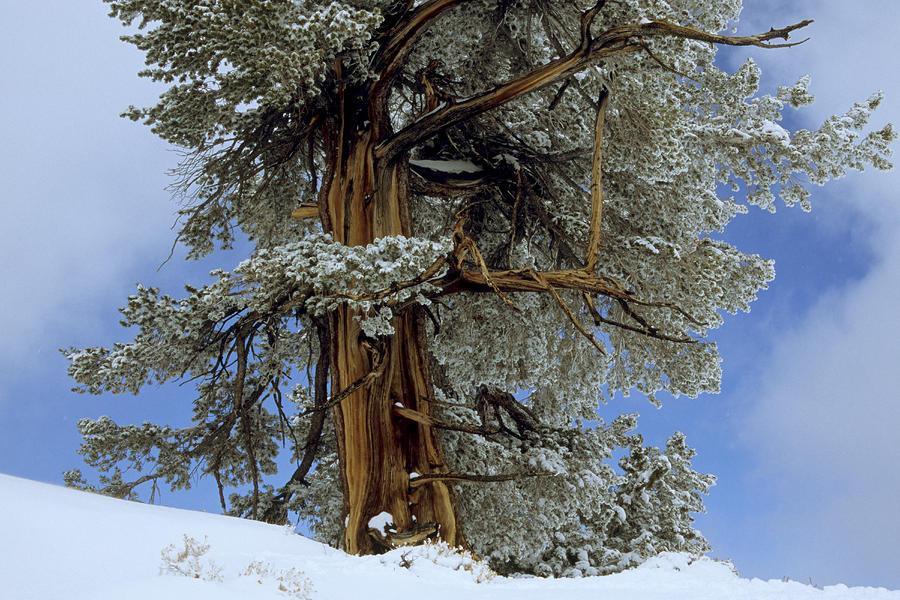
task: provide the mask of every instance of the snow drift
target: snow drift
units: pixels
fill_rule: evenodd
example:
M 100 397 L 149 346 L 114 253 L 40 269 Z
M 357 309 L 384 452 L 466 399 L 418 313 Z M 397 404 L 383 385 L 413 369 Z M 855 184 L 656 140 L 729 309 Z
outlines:
M 5 600 L 54 599 L 128 600 L 254 600 L 384 598 L 427 598 L 436 600 L 481 599 L 515 600 L 622 598 L 644 600 L 751 598 L 755 599 L 876 600 L 900 600 L 900 591 L 835 585 L 821 589 L 799 583 L 740 579 L 729 564 L 683 554 L 664 554 L 635 569 L 609 576 L 572 579 L 506 578 L 492 575 L 480 562 L 438 546 L 399 549 L 383 556 L 353 557 L 296 534 L 287 528 L 217 515 L 124 501 L 0 474 L 0 596 Z

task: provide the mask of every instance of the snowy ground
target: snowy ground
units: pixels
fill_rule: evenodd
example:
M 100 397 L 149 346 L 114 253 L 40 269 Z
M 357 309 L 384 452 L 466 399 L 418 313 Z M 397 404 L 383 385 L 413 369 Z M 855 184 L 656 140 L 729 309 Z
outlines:
M 695 560 L 685 555 L 664 555 L 638 568 L 617 575 L 571 580 L 489 578 L 482 568 L 434 549 L 397 551 L 380 557 L 352 557 L 292 533 L 288 529 L 229 517 L 127 502 L 0 474 L 0 596 L 3 600 L 52 599 L 129 600 L 217 600 L 401 598 L 421 597 L 436 600 L 626 599 L 630 600 L 733 599 L 900 600 L 900 591 L 832 586 L 820 589 L 794 582 L 748 580 L 737 577 L 727 565 L 704 558 Z

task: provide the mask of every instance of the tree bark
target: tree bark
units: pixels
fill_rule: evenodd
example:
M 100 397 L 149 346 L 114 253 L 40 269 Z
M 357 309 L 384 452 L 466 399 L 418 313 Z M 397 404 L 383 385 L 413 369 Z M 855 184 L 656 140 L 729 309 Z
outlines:
M 384 549 L 383 539 L 369 533 L 368 520 L 384 511 L 391 514 L 397 533 L 435 524 L 438 536 L 452 545 L 465 545 L 457 521 L 454 493 L 443 479 L 413 489 L 409 484 L 410 473 L 437 474 L 449 472 L 436 429 L 398 416 L 391 410 L 397 405 L 431 415 L 433 391 L 423 324 L 414 310 L 408 310 L 393 319 L 395 334 L 374 341 L 363 334 L 355 311 L 343 307 L 332 316 L 332 393 L 337 393 L 374 370 L 380 372 L 373 382 L 351 394 L 333 408 L 343 487 L 345 527 L 344 550 L 354 554 L 369 554 Z M 359 114 L 341 89 L 338 116 L 325 133 L 331 175 L 322 191 L 320 210 L 325 227 L 337 241 L 349 245 L 365 245 L 382 236 L 411 235 L 404 172 L 394 165 L 375 164 L 376 126 L 361 130 L 351 116 Z M 378 123 L 373 114 L 370 123 Z

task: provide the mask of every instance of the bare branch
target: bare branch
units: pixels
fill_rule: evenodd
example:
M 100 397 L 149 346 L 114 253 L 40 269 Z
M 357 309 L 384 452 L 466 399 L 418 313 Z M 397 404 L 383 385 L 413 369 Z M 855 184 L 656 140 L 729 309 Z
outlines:
M 557 292 L 553 286 L 549 284 L 541 274 L 530 268 L 530 273 L 534 279 L 546 287 L 546 289 L 557 302 L 566 314 L 571 322 L 580 333 L 602 354 L 606 354 L 605 350 L 592 333 L 586 330 L 568 305 Z
M 467 254 L 471 256 L 476 265 L 479 269 L 479 273 L 485 282 L 501 299 L 504 303 L 515 311 L 519 312 L 518 308 L 503 292 L 493 281 L 492 276 L 480 251 L 474 241 L 462 230 L 466 219 L 462 211 L 457 215 L 458 220 L 453 229 L 454 249 L 454 256 L 457 270 L 461 268 Z
M 457 481 L 480 482 L 499 482 L 516 480 L 530 477 L 551 476 L 557 475 L 556 473 L 548 472 L 524 472 L 520 473 L 493 475 L 486 475 L 459 473 L 437 473 L 420 475 L 410 478 L 409 483 L 410 488 L 415 488 L 436 481 Z
M 445 11 L 467 0 L 428 0 L 413 11 L 400 23 L 388 33 L 388 38 L 373 61 L 377 72 L 381 73 L 385 72 L 392 73 L 407 55 L 417 37 L 434 19 Z
M 375 361 L 371 370 L 364 375 L 358 378 L 340 392 L 329 397 L 327 401 L 320 406 L 318 404 L 312 409 L 298 415 L 299 417 L 303 417 L 325 411 L 332 408 L 356 391 L 370 384 L 383 374 L 386 367 L 385 356 L 385 352 L 375 352 Z
M 327 382 L 330 369 L 331 347 L 330 320 L 326 318 L 320 319 L 312 318 L 316 327 L 319 344 L 319 357 L 317 362 L 314 383 L 314 411 L 303 449 L 304 454 L 298 466 L 287 482 L 281 487 L 261 520 L 272 523 L 284 523 L 287 519 L 286 505 L 293 497 L 292 484 L 299 483 L 307 486 L 310 484 L 305 479 L 314 462 L 320 446 L 327 410 Z
M 291 217 L 297 219 L 301 219 L 318 217 L 320 216 L 319 207 L 317 204 L 307 204 L 303 203 L 296 207 L 291 213 Z
M 594 19 L 607 2 L 607 0 L 598 0 L 598 2 L 591 8 L 583 13 L 580 20 L 581 49 L 588 51 L 591 44 L 591 38 L 590 29 Z
M 594 42 L 602 46 L 621 42 L 629 38 L 648 37 L 674 37 L 708 42 L 714 44 L 737 46 L 754 46 L 764 48 L 782 48 L 795 46 L 806 42 L 809 38 L 796 42 L 780 44 L 770 44 L 765 42 L 775 39 L 781 39 L 788 40 L 792 32 L 810 25 L 814 20 L 805 20 L 789 26 L 750 36 L 728 36 L 706 32 L 690 27 L 680 25 L 664 20 L 657 20 L 652 22 L 626 25 L 613 28 L 597 37 Z
M 504 292 L 547 292 L 546 284 L 558 289 L 571 289 L 614 298 L 631 299 L 633 294 L 625 289 L 616 281 L 608 277 L 586 273 L 582 269 L 574 270 L 544 271 L 540 272 L 543 282 L 535 280 L 528 268 L 490 272 L 491 284 L 489 284 L 481 272 L 463 271 L 457 273 L 454 279 L 443 282 L 443 293 L 452 293 L 458 291 L 483 292 L 498 289 Z
M 376 292 L 364 294 L 334 294 L 330 297 L 341 298 L 345 298 L 358 301 L 367 300 L 372 300 L 376 301 L 384 299 L 399 292 L 401 290 L 421 284 L 435 276 L 445 264 L 448 259 L 444 256 L 438 258 L 435 262 L 424 271 L 414 278 L 409 280 L 398 282 L 394 282 L 387 288 Z
M 588 294 L 584 292 L 583 296 L 596 325 L 603 323 L 653 338 L 679 343 L 697 343 L 697 340 L 690 338 L 678 338 L 660 333 L 654 328 L 641 328 L 618 322 L 607 318 L 601 315 L 594 305 L 592 300 Z M 635 315 L 629 308 L 630 314 Z M 642 318 L 643 323 L 647 324 Z
M 492 429 L 464 423 L 453 423 L 439 419 L 421 412 L 404 407 L 394 406 L 391 411 L 397 416 L 408 419 L 420 424 L 440 429 L 463 432 L 478 435 L 487 436 L 496 434 L 500 432 L 500 427 Z
M 373 106 L 384 105 L 395 77 L 401 66 L 411 50 L 417 37 L 441 14 L 447 10 L 462 3 L 467 0 L 428 0 L 411 12 L 386 34 L 387 38 L 373 60 L 373 71 L 379 74 L 378 80 L 372 87 L 371 95 Z M 372 123 L 376 129 L 380 127 L 380 123 Z

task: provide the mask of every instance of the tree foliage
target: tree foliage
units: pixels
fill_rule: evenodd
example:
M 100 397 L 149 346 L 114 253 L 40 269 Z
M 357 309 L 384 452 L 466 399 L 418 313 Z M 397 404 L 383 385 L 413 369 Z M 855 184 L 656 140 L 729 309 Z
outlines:
M 868 165 L 887 169 L 892 127 L 863 134 L 879 94 L 826 121 L 818 130 L 789 132 L 780 125 L 785 110 L 812 103 L 807 77 L 770 95 L 758 94 L 760 69 L 749 60 L 731 75 L 714 64 L 717 45 L 791 46 L 788 36 L 807 22 L 743 38 L 717 34 L 738 21 L 739 0 L 624 0 L 582 5 L 554 0 L 352 0 L 107 0 L 113 17 L 138 28 L 124 38 L 146 53 L 146 76 L 169 86 L 155 105 L 126 112 L 184 151 L 177 186 L 184 199 L 178 236 L 194 259 L 232 244 L 240 231 L 255 246 L 251 257 L 179 299 L 142 286 L 127 302 L 123 324 L 139 330 L 131 343 L 66 352 L 79 392 L 135 392 L 150 382 L 195 381 L 194 420 L 188 427 L 119 426 L 107 418 L 80 421 L 86 463 L 105 473 L 100 490 L 128 498 L 140 483 L 186 488 L 196 468 L 217 480 L 223 510 L 277 522 L 297 510 L 320 539 L 364 551 L 437 534 L 469 545 L 501 571 L 575 575 L 612 572 L 666 550 L 703 551 L 707 542 L 690 524 L 714 478 L 691 469 L 692 451 L 677 432 L 663 449 L 644 447 L 633 414 L 595 425 L 597 405 L 620 393 L 696 395 L 719 391 L 720 359 L 706 332 L 722 324 L 722 312 L 743 311 L 774 276 L 773 262 L 742 252 L 714 235 L 751 204 L 773 211 L 776 199 L 810 209 L 810 187 Z M 383 480 L 356 489 L 352 465 L 356 434 L 351 407 L 369 405 L 398 445 Z M 347 534 L 354 522 L 367 523 L 398 488 L 402 491 L 392 530 Z M 292 476 L 277 478 L 276 456 L 284 446 L 298 464 Z M 79 471 L 71 471 L 66 481 L 87 487 Z M 426 511 L 423 493 L 442 486 Z M 441 501 L 458 516 L 443 522 Z M 142 473 L 126 483 L 121 466 Z

